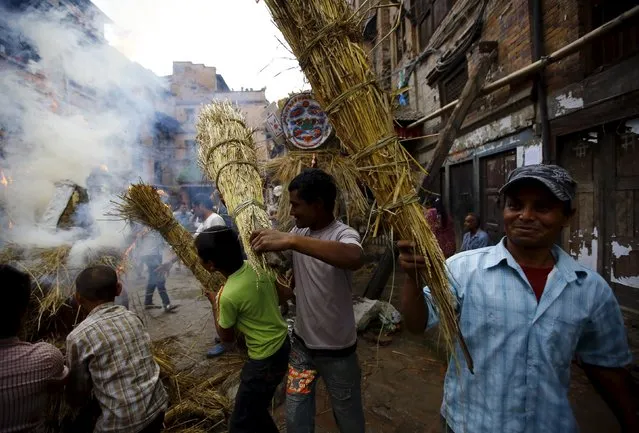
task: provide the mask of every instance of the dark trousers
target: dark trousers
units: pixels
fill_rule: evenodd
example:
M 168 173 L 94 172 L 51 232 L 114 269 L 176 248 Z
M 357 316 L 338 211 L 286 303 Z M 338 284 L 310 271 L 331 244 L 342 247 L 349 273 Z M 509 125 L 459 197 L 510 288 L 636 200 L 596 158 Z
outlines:
M 62 422 L 61 429 L 61 433 L 83 433 L 92 432 L 94 429 L 97 421 L 101 414 L 101 409 L 98 402 L 93 397 L 88 404 L 83 408 L 79 410 L 75 417 L 65 416 Z M 165 413 L 163 412 L 156 416 L 152 422 L 138 433 L 158 433 L 162 432 Z
M 163 429 L 163 425 L 165 413 L 161 412 L 151 423 L 138 433 L 160 433 Z
M 169 305 L 170 301 L 166 289 L 166 280 L 165 275 L 155 271 L 156 268 L 162 265 L 162 256 L 158 255 L 154 255 L 152 256 L 145 256 L 143 259 L 148 268 L 149 275 L 145 295 L 145 305 L 151 305 L 153 302 L 153 295 L 156 287 L 160 296 L 163 306 Z
M 272 400 L 277 387 L 282 381 L 287 372 L 290 349 L 290 342 L 287 336 L 281 348 L 274 355 L 262 360 L 250 360 L 246 362 L 241 372 L 241 379 L 235 402 L 235 406 L 229 422 L 229 433 L 278 433 L 279 431 L 269 412 Z

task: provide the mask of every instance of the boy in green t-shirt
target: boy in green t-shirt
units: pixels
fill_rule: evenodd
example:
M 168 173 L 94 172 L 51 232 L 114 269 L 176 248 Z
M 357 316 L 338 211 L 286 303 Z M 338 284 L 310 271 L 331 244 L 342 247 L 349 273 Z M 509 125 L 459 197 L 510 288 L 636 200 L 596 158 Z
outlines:
M 244 335 L 250 359 L 246 362 L 242 370 L 240 386 L 236 397 L 235 406 L 229 422 L 229 433 L 252 432 L 279 432 L 268 410 L 275 391 L 287 372 L 290 347 L 286 323 L 280 313 L 278 296 L 274 278 L 266 274 L 258 275 L 243 258 L 240 242 L 236 234 L 228 227 L 213 227 L 202 232 L 194 241 L 202 264 L 210 271 L 218 271 L 228 278 L 215 303 L 215 315 L 217 331 L 221 342 L 234 342 L 234 328 Z

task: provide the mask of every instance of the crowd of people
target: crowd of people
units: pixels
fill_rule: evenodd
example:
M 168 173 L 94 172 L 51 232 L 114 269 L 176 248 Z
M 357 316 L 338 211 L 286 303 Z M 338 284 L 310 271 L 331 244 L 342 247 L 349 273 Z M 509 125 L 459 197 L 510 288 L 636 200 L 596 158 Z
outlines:
M 446 374 L 441 412 L 443 432 L 572 432 L 579 431 L 568 400 L 571 364 L 577 361 L 616 416 L 624 433 L 639 431 L 636 401 L 627 367 L 632 361 L 620 308 L 610 287 L 597 273 L 580 265 L 554 243 L 572 216 L 576 184 L 567 171 L 554 165 L 536 165 L 515 169 L 502 189 L 505 237 L 490 247 L 477 215 L 467 215 L 462 251 L 455 255 L 453 223 L 437 200 L 431 203 L 426 216 L 444 249 L 461 330 L 474 362 L 474 373 L 452 361 Z M 314 432 L 316 384 L 322 377 L 331 400 L 335 420 L 341 433 L 363 433 L 366 429 L 362 397 L 362 375 L 357 353 L 357 335 L 352 302 L 352 272 L 364 264 L 360 233 L 333 217 L 337 191 L 333 178 L 317 168 L 301 172 L 288 186 L 295 227 L 292 231 L 260 230 L 252 233 L 250 247 L 257 252 L 288 252 L 293 262 L 293 283 L 288 287 L 248 266 L 235 229 L 213 215 L 210 199 L 196 200 L 196 215 L 204 222 L 193 240 L 203 265 L 211 271 L 221 271 L 227 283 L 210 299 L 221 346 L 232 344 L 239 332 L 245 338 L 249 359 L 243 367 L 233 412 L 228 422 L 230 432 L 278 432 L 269 410 L 276 387 L 286 377 L 286 428 L 289 433 Z M 28 344 L 16 338 L 30 293 L 29 276 L 6 265 L 0 268 L 0 283 L 6 296 L 0 308 L 0 432 L 42 431 L 47 395 L 65 390 L 70 402 L 84 407 L 83 432 L 160 432 L 168 398 L 159 379 L 159 369 L 150 352 L 150 339 L 137 315 L 112 302 L 122 289 L 114 270 L 103 266 L 87 268 L 76 279 L 76 299 L 88 315 L 67 337 L 66 363 L 59 350 L 45 343 Z M 437 324 L 439 318 L 428 287 L 421 286 L 419 272 L 426 266 L 425 258 L 416 254 L 411 241 L 399 241 L 399 263 L 407 276 L 400 299 L 406 329 L 417 334 Z M 152 305 L 153 290 L 158 289 L 166 311 L 169 304 L 150 269 L 167 269 L 155 261 L 150 268 L 146 305 Z M 294 298 L 297 315 L 291 336 L 278 306 Z M 189 209 L 179 209 L 186 222 Z M 457 360 L 464 360 L 458 347 Z

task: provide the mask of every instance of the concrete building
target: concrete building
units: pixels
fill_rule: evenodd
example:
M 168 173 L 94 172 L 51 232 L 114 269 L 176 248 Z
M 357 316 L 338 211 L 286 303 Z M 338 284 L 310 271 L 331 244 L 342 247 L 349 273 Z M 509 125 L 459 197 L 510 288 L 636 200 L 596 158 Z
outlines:
M 134 99 L 142 101 L 147 111 L 132 127 L 137 128 L 135 142 L 113 141 L 113 147 L 119 147 L 117 161 L 95 161 L 96 168 L 100 165 L 117 166 L 117 171 L 135 173 L 135 177 L 151 182 L 162 183 L 161 171 L 156 161 L 170 160 L 174 155 L 167 155 L 167 149 L 173 149 L 173 138 L 179 129 L 179 124 L 172 118 L 173 108 L 168 88 L 163 88 L 164 82 L 152 72 L 133 62 L 107 43 L 104 34 L 104 25 L 111 21 L 89 0 L 0 0 L 0 9 L 13 14 L 50 13 L 42 16 L 52 20 L 64 20 L 65 26 L 69 26 L 69 42 L 78 37 L 77 32 L 81 33 L 81 44 L 92 47 L 96 62 L 105 62 L 117 72 L 117 78 L 126 82 L 127 88 L 119 88 L 117 83 L 100 83 L 101 89 L 94 88 L 87 84 L 90 78 L 81 83 L 73 79 L 61 64 L 51 63 L 44 66 L 40 63 L 40 53 L 20 34 L 16 33 L 10 22 L 0 19 L 0 71 L 17 76 L 24 85 L 36 90 L 42 95 L 42 104 L 49 107 L 51 111 L 65 116 L 98 113 L 106 113 L 110 110 L 118 110 L 123 101 Z M 17 139 L 4 133 L 2 122 L 6 119 L 0 119 L 0 153 L 2 148 L 2 140 Z
M 634 0 L 559 0 L 551 2 L 520 0 L 412 0 L 403 2 L 403 6 L 377 8 L 364 19 L 364 36 L 372 50 L 371 59 L 381 86 L 388 89 L 404 91 L 397 101 L 397 123 L 413 136 L 432 136 L 424 139 L 406 142 L 406 146 L 423 165 L 431 161 L 441 133 L 450 120 L 452 102 L 460 98 L 469 77 L 473 79 L 482 55 L 479 51 L 494 52 L 485 81 L 478 76 L 479 88 L 506 79 L 507 83 L 475 95 L 461 126 L 455 135 L 440 172 L 429 188 L 440 193 L 455 219 L 459 239 L 464 215 L 470 211 L 479 212 L 493 241 L 498 241 L 503 234 L 498 188 L 503 184 L 509 171 L 518 166 L 543 162 L 557 163 L 569 169 L 579 183 L 577 214 L 562 240 L 563 247 L 577 260 L 602 274 L 612 285 L 625 308 L 639 312 L 639 167 L 639 19 L 636 15 L 603 36 L 583 45 L 572 54 L 548 65 L 539 73 L 516 73 L 542 57 L 557 51 L 637 5 Z M 362 1 L 354 0 L 352 5 L 358 8 Z
M 269 140 L 266 135 L 265 124 L 266 109 L 269 104 L 265 96 L 265 89 L 254 90 L 250 89 L 231 90 L 221 75 L 217 73 L 217 68 L 189 62 L 173 62 L 173 74 L 166 78 L 170 85 L 174 110 L 174 116 L 179 122 L 182 131 L 175 138 L 175 150 L 172 164 L 164 168 L 172 173 L 167 179 L 167 185 L 190 185 L 182 188 L 183 200 L 188 203 L 193 193 L 203 190 L 204 186 L 210 184 L 204 178 L 197 165 L 196 140 L 196 124 L 199 112 L 202 106 L 215 100 L 227 100 L 238 106 L 246 117 L 248 125 L 255 130 L 254 137 L 257 148 L 258 159 L 265 161 L 268 157 L 268 144 Z

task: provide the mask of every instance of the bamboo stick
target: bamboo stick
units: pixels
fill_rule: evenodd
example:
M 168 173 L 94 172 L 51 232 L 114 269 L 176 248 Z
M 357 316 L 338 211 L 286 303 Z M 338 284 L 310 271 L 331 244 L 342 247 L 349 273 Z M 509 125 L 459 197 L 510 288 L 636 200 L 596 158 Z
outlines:
M 482 89 L 479 95 L 486 95 L 491 93 L 516 81 L 534 74 L 546 67 L 548 65 L 556 62 L 574 53 L 580 49 L 585 45 L 599 38 L 628 20 L 639 16 L 639 6 L 636 6 L 601 26 L 554 52 L 527 66 L 504 77 L 486 85 Z M 454 100 L 448 104 L 434 111 L 409 125 L 408 128 L 411 128 L 438 117 L 457 106 L 460 100 Z

